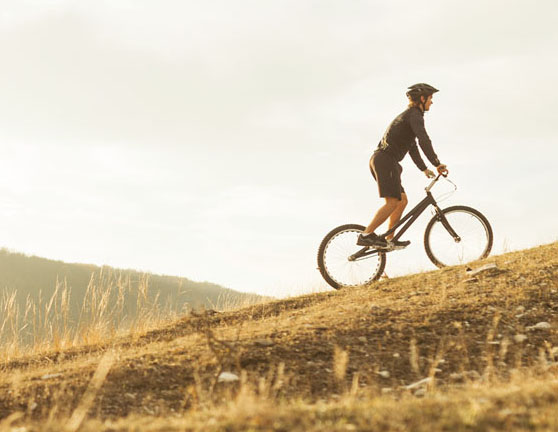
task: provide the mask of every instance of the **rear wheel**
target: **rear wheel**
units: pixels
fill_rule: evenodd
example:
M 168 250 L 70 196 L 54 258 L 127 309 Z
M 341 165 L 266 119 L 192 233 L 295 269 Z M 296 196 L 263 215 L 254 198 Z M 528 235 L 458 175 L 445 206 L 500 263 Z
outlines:
M 354 259 L 350 257 L 364 248 L 356 244 L 358 236 L 364 231 L 365 227 L 361 225 L 353 224 L 348 224 L 337 227 L 325 236 L 320 245 L 317 258 L 319 271 L 329 285 L 336 289 L 366 285 L 378 279 L 381 275 L 385 267 L 386 262 L 385 253 L 381 252 L 375 252 L 362 257 Z
M 425 249 L 429 258 L 436 266 L 440 267 L 463 264 L 485 258 L 489 255 L 493 242 L 493 234 L 492 229 L 486 217 L 477 210 L 466 206 L 453 206 L 445 209 L 431 219 L 426 228 L 424 238 Z

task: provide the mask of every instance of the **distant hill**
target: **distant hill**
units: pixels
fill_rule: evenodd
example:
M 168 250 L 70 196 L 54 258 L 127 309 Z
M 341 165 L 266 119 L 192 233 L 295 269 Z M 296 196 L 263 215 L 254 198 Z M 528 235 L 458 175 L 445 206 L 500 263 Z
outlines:
M 182 277 L 148 274 L 129 269 L 123 270 L 105 266 L 101 267 L 87 264 L 73 264 L 17 253 L 2 249 L 0 255 L 0 327 L 10 314 L 15 322 L 30 326 L 32 321 L 35 326 L 63 319 L 65 326 L 72 326 L 80 322 L 107 322 L 107 317 L 114 325 L 135 319 L 140 311 L 144 314 L 182 314 L 192 309 L 229 309 L 237 305 L 246 305 L 262 301 L 263 297 L 251 294 L 242 293 L 208 282 L 196 282 Z M 7 323 L 2 327 L 5 334 Z

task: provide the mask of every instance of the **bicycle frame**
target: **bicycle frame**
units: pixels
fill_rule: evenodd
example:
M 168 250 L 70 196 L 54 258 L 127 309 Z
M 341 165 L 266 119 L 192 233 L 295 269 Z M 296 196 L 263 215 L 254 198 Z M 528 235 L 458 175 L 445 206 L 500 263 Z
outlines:
M 398 233 L 393 238 L 393 240 L 398 240 L 431 204 L 434 207 L 438 217 L 443 226 L 445 227 L 456 242 L 460 242 L 460 238 L 450 225 L 431 193 L 430 191 L 434 185 L 442 175 L 440 173 L 430 184 L 426 189 L 426 197 L 421 201 L 401 219 L 400 219 L 396 225 L 380 236 L 382 239 L 396 231 L 402 226 Z M 370 249 L 370 247 L 365 247 L 349 257 L 349 260 L 352 261 L 378 253 L 388 251 L 390 250 L 374 249 Z

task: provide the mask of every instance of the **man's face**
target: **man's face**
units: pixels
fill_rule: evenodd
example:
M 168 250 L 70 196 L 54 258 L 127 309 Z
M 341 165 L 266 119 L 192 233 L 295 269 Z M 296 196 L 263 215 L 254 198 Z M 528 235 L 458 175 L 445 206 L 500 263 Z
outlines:
M 432 95 L 429 95 L 425 102 L 424 100 L 424 96 L 421 97 L 421 99 L 424 103 L 424 111 L 428 111 L 433 102 L 432 101 Z

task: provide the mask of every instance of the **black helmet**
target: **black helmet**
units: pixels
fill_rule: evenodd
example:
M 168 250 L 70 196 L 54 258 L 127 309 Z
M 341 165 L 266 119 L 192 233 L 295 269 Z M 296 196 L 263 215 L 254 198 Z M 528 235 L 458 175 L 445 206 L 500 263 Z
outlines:
M 408 87 L 406 94 L 407 96 L 413 99 L 417 99 L 423 96 L 427 97 L 439 91 L 439 90 L 428 84 L 424 83 L 419 83 Z

